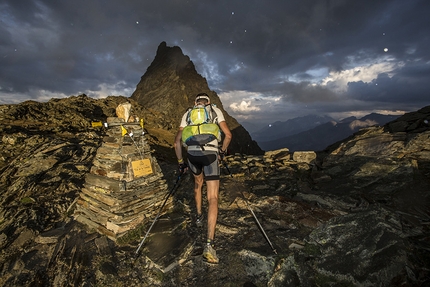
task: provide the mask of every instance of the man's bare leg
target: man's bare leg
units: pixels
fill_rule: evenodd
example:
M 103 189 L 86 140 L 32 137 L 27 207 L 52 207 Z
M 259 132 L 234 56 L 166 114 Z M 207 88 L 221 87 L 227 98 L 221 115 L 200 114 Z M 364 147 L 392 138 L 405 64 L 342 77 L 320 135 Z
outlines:
M 219 180 L 208 180 L 210 181 L 206 181 L 207 188 L 208 208 L 208 223 L 207 238 L 211 240 L 214 240 L 215 231 L 217 219 L 218 211 L 218 200 L 219 184 Z
M 194 193 L 196 206 L 197 214 L 200 215 L 202 214 L 202 188 L 204 180 L 203 175 L 203 173 L 199 174 L 201 175 L 194 175 L 194 183 L 195 181 L 194 188 Z

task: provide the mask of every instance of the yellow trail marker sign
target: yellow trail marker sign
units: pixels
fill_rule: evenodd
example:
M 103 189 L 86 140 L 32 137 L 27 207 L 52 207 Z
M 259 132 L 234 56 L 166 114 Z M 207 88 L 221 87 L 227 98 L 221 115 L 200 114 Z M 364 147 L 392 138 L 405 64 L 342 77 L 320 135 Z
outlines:
M 152 167 L 150 159 L 144 159 L 140 160 L 132 161 L 132 166 L 133 172 L 135 177 L 139 177 L 151 174 L 153 173 Z
M 92 122 L 91 125 L 92 123 L 92 127 L 102 127 L 103 125 L 101 121 L 97 122 Z

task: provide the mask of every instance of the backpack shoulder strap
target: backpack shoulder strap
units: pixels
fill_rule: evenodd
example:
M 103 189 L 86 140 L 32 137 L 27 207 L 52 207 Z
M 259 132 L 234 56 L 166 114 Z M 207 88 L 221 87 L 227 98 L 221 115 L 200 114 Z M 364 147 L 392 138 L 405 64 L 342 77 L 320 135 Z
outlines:
M 191 123 L 190 117 L 190 113 L 193 108 L 194 107 L 188 107 L 185 112 L 187 114 L 186 121 L 188 125 Z
M 209 105 L 206 106 L 206 110 L 208 110 L 208 106 L 209 106 L 209 113 L 208 111 L 210 122 L 213 123 L 219 124 L 218 123 L 218 118 L 217 114 L 213 108 L 214 105 L 213 104 L 209 104 Z

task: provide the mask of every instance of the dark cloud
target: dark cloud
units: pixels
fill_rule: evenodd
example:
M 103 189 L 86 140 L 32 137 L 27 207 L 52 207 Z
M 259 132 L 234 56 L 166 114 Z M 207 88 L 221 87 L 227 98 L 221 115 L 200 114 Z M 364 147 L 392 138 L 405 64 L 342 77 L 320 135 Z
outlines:
M 325 87 L 310 84 L 309 82 L 304 82 L 296 83 L 286 82 L 277 90 L 281 92 L 284 101 L 290 102 L 309 103 L 328 102 L 332 102 L 338 100 L 339 98 L 334 92 Z
M 394 103 L 402 104 L 410 102 L 414 103 L 414 106 L 428 104 L 430 87 L 430 68 L 428 64 L 412 64 L 400 69 L 396 74 L 391 77 L 385 73 L 378 75 L 377 79 L 365 84 L 363 81 L 348 83 L 348 94 L 355 99 L 371 103 L 371 102 Z
M 237 93 L 237 97 L 225 96 L 226 106 L 238 107 L 242 100 L 246 103 L 231 113 L 246 117 L 272 117 L 274 122 L 301 113 L 353 112 L 359 110 L 417 108 L 430 103 L 427 99 L 430 54 L 428 50 L 430 21 L 428 15 L 430 2 L 425 0 L 335 1 L 320 0 L 286 1 L 272 0 L 228 1 L 181 1 L 161 0 L 157 1 L 137 0 L 122 2 L 111 0 L 73 1 L 23 0 L 2 0 L 0 7 L 0 103 L 33 99 L 38 100 L 44 94 L 63 96 L 75 95 L 82 92 L 95 96 L 114 94 L 130 95 L 155 56 L 158 45 L 165 40 L 168 46 L 178 45 L 191 59 L 198 70 L 208 81 L 210 88 L 220 93 Z M 390 64 L 384 69 L 375 65 L 385 61 Z M 354 77 L 354 68 L 361 69 Z

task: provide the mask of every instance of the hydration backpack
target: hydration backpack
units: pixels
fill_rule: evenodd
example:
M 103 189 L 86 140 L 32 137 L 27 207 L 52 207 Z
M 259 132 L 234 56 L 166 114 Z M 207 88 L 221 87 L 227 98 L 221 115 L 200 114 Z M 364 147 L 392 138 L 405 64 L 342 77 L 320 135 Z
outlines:
M 210 142 L 214 140 L 221 141 L 221 132 L 217 123 L 217 117 L 216 113 L 213 109 L 211 104 L 205 106 L 203 105 L 197 105 L 192 108 L 188 109 L 187 120 L 187 126 L 183 128 L 182 135 L 182 139 L 183 143 L 187 146 L 197 145 L 202 147 Z

